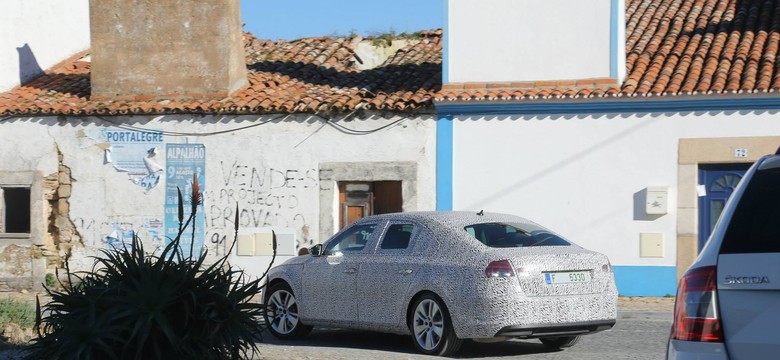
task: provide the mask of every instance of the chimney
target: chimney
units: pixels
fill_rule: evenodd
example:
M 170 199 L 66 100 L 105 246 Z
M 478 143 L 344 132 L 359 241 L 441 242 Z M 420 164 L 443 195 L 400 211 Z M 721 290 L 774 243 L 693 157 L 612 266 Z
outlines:
M 552 81 L 611 78 L 621 82 L 625 74 L 625 0 L 447 0 L 447 8 L 444 83 L 470 83 Z
M 240 15 L 240 0 L 90 0 L 91 48 L 91 94 L 93 99 L 126 99 L 226 97 L 247 83 L 242 27 Z

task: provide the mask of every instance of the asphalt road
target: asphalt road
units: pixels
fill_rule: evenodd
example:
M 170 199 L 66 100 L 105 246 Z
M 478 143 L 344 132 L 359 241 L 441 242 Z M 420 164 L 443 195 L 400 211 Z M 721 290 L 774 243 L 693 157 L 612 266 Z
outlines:
M 614 359 L 663 359 L 667 340 L 671 326 L 671 312 L 620 312 L 617 324 L 613 329 L 584 337 L 573 347 L 559 351 L 552 351 L 546 348 L 537 340 L 514 340 L 500 343 L 486 344 L 466 342 L 455 358 L 468 359 L 575 359 L 579 360 Z M 411 337 L 359 331 L 336 329 L 316 329 L 303 341 L 280 341 L 267 334 L 264 338 L 265 343 L 259 345 L 260 353 L 259 359 L 278 360 L 326 360 L 338 359 L 349 360 L 356 359 L 385 360 L 408 359 L 436 359 L 432 357 L 417 354 L 411 342 Z

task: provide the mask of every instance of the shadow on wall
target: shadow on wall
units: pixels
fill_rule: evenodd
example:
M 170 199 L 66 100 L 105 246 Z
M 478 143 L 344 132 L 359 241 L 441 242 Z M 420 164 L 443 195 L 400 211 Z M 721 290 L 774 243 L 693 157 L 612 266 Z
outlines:
M 19 76 L 20 84 L 24 84 L 44 72 L 39 65 L 37 60 L 29 44 L 26 43 L 21 47 L 16 48 L 19 58 Z
M 647 187 L 633 194 L 634 212 L 634 220 L 639 221 L 653 221 L 665 215 L 651 214 L 646 214 L 647 192 Z

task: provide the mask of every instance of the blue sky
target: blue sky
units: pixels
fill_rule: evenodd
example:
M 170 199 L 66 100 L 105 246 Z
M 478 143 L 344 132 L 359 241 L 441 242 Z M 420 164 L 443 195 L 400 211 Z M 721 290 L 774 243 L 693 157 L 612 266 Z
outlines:
M 439 28 L 443 26 L 444 10 L 443 0 L 290 0 L 283 1 L 258 0 L 241 0 L 242 17 L 245 24 L 244 30 L 252 33 L 258 38 L 275 40 L 280 39 L 290 40 L 305 37 L 332 35 L 348 35 L 352 32 L 362 35 L 368 35 L 388 32 L 392 30 L 399 33 Z

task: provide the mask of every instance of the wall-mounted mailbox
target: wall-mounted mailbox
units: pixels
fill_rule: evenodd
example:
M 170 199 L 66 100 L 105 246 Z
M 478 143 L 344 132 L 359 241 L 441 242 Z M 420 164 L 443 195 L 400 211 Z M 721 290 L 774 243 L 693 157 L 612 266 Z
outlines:
M 646 192 L 646 214 L 651 215 L 660 215 L 667 214 L 668 210 L 668 187 L 647 187 Z

